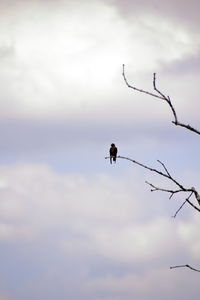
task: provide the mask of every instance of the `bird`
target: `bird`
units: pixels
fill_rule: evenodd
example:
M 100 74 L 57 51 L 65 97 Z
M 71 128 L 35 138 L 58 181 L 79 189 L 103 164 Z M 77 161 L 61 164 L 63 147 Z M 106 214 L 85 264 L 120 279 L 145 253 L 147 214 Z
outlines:
M 114 162 L 116 163 L 116 158 L 118 149 L 117 148 L 114 143 L 112 143 L 110 149 L 110 162 L 112 165 L 112 159 L 113 161 Z

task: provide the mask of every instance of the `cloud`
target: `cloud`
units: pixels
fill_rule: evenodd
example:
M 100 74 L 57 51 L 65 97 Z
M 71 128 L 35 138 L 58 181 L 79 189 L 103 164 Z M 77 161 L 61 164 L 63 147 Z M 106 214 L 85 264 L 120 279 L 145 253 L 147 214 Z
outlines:
M 115 221 L 119 223 L 132 218 L 136 213 L 137 206 L 134 205 L 133 211 L 128 210 L 133 206 L 132 201 L 127 193 L 124 185 L 118 180 L 114 181 L 107 175 L 100 175 L 91 180 L 79 174 L 58 174 L 44 165 L 22 164 L 8 167 L 1 167 L 1 193 L 2 197 L 1 206 L 1 216 L 7 220 L 16 220 L 30 223 L 37 215 L 37 221 L 48 226 L 48 222 L 52 222 L 52 216 L 55 222 L 55 225 L 66 221 L 65 216 L 68 215 L 75 226 L 79 217 L 88 219 L 92 222 L 96 220 L 108 222 Z M 135 187 L 139 192 L 139 186 L 135 183 Z M 116 184 L 119 186 L 116 191 Z M 44 221 L 43 219 L 44 214 L 46 216 Z M 32 219 L 27 216 L 30 214 Z M 84 199 L 82 197 L 84 191 Z M 116 208 L 113 210 L 113 205 Z
M 176 297 L 180 297 L 185 300 L 189 297 L 193 297 L 197 300 L 196 295 L 192 288 L 196 289 L 198 284 L 198 277 L 194 278 L 192 285 L 188 291 L 187 287 L 188 281 L 188 275 L 179 273 L 179 276 L 169 270 L 157 269 L 146 273 L 145 276 L 140 275 L 132 274 L 125 276 L 116 277 L 110 276 L 92 281 L 86 285 L 86 288 L 89 289 L 91 294 L 95 295 L 99 291 L 103 291 L 115 299 L 120 300 L 124 299 L 129 300 L 134 297 L 138 297 L 145 300 L 158 298 L 167 299 L 172 296 L 171 291 L 176 292 Z M 107 298 L 102 296 L 102 300 Z M 181 288 L 177 289 L 180 284 Z
M 130 17 L 134 14 L 139 14 L 144 15 L 148 13 L 155 16 L 155 18 L 160 17 L 163 19 L 168 19 L 175 22 L 180 25 L 184 27 L 189 28 L 196 32 L 199 24 L 199 20 L 197 11 L 199 10 L 200 6 L 198 0 L 192 0 L 190 3 L 186 2 L 183 3 L 181 0 L 175 2 L 170 0 L 170 1 L 159 2 L 155 0 L 150 3 L 148 0 L 136 1 L 125 0 L 123 3 L 119 0 L 105 0 L 105 2 L 109 2 L 113 5 L 118 8 L 121 14 L 126 17 Z
M 197 215 L 195 219 L 194 217 L 194 222 L 190 224 L 180 224 L 179 229 L 179 233 L 183 241 L 188 245 L 189 245 L 189 249 L 191 253 L 195 258 L 199 259 L 200 241 L 199 243 L 198 236 L 198 232 L 197 234 L 198 228 L 198 217 Z
M 173 225 L 169 221 L 155 217 L 155 219 L 150 222 L 143 224 L 134 224 L 134 222 L 128 226 L 117 228 L 117 227 L 109 229 L 107 228 L 101 229 L 96 231 L 94 235 L 95 241 L 97 245 L 97 250 L 105 257 L 109 257 L 109 259 L 114 260 L 125 263 L 134 264 L 143 264 L 147 262 L 154 261 L 156 266 L 158 256 L 161 260 L 161 256 L 165 257 L 173 253 L 177 247 L 176 239 L 171 233 Z M 172 245 L 170 250 L 168 247 L 169 244 Z M 165 236 L 162 235 L 165 231 Z
M 14 241 L 21 238 L 28 238 L 29 236 L 29 232 L 24 229 L 26 228 L 19 229 L 21 228 L 17 228 L 17 230 L 14 225 L 10 225 L 1 223 L 0 226 L 0 240 L 3 241 Z
M 154 203 L 149 202 L 147 191 L 142 191 L 141 184 L 137 183 L 140 176 L 136 171 L 126 176 L 122 175 L 125 180 L 110 175 L 100 174 L 92 178 L 78 174 L 58 174 L 45 165 L 18 164 L 9 167 L 5 166 L 0 168 L 1 187 L 0 218 L 0 239 L 4 262 L 9 265 L 9 258 L 16 265 L 20 264 L 31 270 L 30 275 L 22 266 L 18 280 L 18 288 L 15 289 L 15 293 L 25 299 L 31 293 L 43 293 L 47 295 L 47 287 L 54 279 L 48 275 L 49 265 L 49 259 L 51 263 L 51 269 L 55 271 L 57 279 L 54 283 L 54 291 L 59 289 L 58 278 L 63 282 L 62 293 L 63 300 L 68 290 L 75 293 L 77 283 L 80 287 L 79 297 L 87 295 L 93 299 L 100 296 L 103 290 L 107 297 L 120 297 L 122 293 L 127 300 L 136 293 L 142 299 L 146 299 L 148 293 L 153 298 L 155 294 L 162 295 L 166 293 L 166 286 L 161 286 L 157 292 L 153 291 L 155 286 L 156 278 L 166 278 L 167 269 L 173 261 L 185 263 L 192 262 L 197 264 L 199 243 L 196 238 L 197 218 L 190 217 L 184 221 L 175 223 L 171 221 L 170 216 L 166 217 L 165 206 L 160 199 L 154 199 Z M 74 273 L 67 266 L 63 270 L 62 266 L 70 263 L 74 265 Z M 187 282 L 187 287 L 197 288 L 195 282 Z M 9 255 L 11 248 L 15 248 L 15 256 Z M 20 292 L 20 287 L 23 283 L 24 294 Z M 31 268 L 32 263 L 37 266 L 37 270 Z M 73 284 L 68 288 L 69 277 Z M 5 270 L 2 266 L 0 278 Z M 16 276 L 16 272 L 14 268 L 12 278 Z M 123 270 L 119 279 L 119 269 Z M 33 280 L 31 274 L 35 274 Z M 141 279 L 139 273 L 143 274 Z M 176 292 L 180 293 L 177 287 Z M 137 283 L 142 280 L 140 285 Z
M 0 295 L 0 300 L 9 300 L 11 298 L 6 297 L 8 296 Z
M 0 78 L 1 82 L 0 121 L 0 250 L 0 278 L 2 295 L 11 295 L 13 299 L 34 299 L 119 300 L 139 299 L 143 300 L 176 298 L 197 300 L 199 288 L 198 274 L 189 270 L 168 270 L 169 266 L 188 263 L 197 267 L 199 262 L 198 219 L 195 212 L 184 207 L 176 220 L 170 219 L 183 201 L 181 194 L 168 202 L 167 195 L 160 193 L 149 194 L 149 187 L 144 184 L 145 179 L 162 187 L 167 182 L 124 160 L 118 160 L 116 165 L 111 165 L 105 159 L 111 142 L 115 142 L 119 149 L 119 153 L 156 168 L 156 159 L 163 161 L 173 175 L 185 185 L 198 187 L 198 150 L 196 136 L 171 125 L 172 116 L 166 104 L 138 93 L 126 87 L 121 74 L 122 64 L 126 63 L 126 75 L 130 83 L 146 90 L 152 91 L 152 73 L 156 71 L 158 88 L 171 97 L 180 119 L 198 126 L 198 76 L 197 66 L 199 47 L 197 8 L 199 4 L 195 2 L 178 5 L 169 1 L 165 3 L 142 1 L 107 1 L 14 1 L 0 1 Z
M 130 156 L 133 148 L 135 154 L 148 147 L 150 157 L 160 149 L 162 154 L 166 154 L 166 145 L 170 144 L 172 150 L 178 131 L 170 128 L 172 117 L 165 103 L 135 92 L 127 88 L 121 75 L 122 62 L 126 64 L 126 72 L 129 83 L 146 90 L 152 91 L 152 73 L 158 70 L 157 82 L 160 89 L 172 98 L 174 105 L 181 120 L 194 120 L 193 124 L 198 127 L 198 76 L 194 77 L 189 70 L 177 80 L 178 73 L 172 71 L 179 68 L 178 61 L 188 61 L 188 67 L 195 64 L 189 59 L 196 56 L 198 42 L 192 33 L 178 25 L 174 31 L 175 24 L 168 19 L 156 18 L 145 9 L 146 15 L 134 15 L 132 19 L 122 17 L 116 7 L 101 1 L 89 3 L 61 1 L 57 3 L 48 2 L 48 11 L 43 1 L 25 3 L 22 0 L 21 4 L 12 2 L 12 6 L 5 6 L 1 21 L 1 34 L 0 47 L 2 55 L 0 77 L 2 86 L 0 106 L 1 124 L 1 153 L 2 161 L 11 162 L 16 161 L 43 161 L 60 168 L 64 167 L 63 159 L 76 155 L 81 146 L 81 165 L 94 165 L 87 159 L 89 151 L 99 157 L 106 151 L 104 147 L 113 141 L 123 146 L 119 147 Z M 73 168 L 71 160 L 66 163 Z M 180 141 L 185 139 L 184 133 Z M 7 3 L 2 2 L 3 7 Z
M 178 26 L 174 32 L 174 26 L 170 21 L 159 18 L 155 19 L 151 14 L 135 16 L 133 20 L 121 18 L 116 8 L 100 1 L 85 3 L 75 2 L 73 5 L 66 1 L 60 2 L 56 6 L 51 3 L 47 12 L 45 3 L 39 2 L 17 6 L 7 11 L 2 17 L 2 27 L 1 32 L 3 36 L 1 43 L 3 53 L 9 44 L 12 52 L 7 60 L 3 59 L 0 76 L 3 87 L 1 105 L 4 111 L 3 116 L 8 118 L 65 119 L 79 118 L 84 114 L 93 120 L 118 106 L 115 110 L 115 114 L 119 116 L 124 104 L 120 104 L 124 95 L 124 83 L 121 76 L 121 67 L 123 63 L 129 63 L 130 69 L 137 73 L 143 71 L 158 69 L 161 62 L 170 63 L 175 60 L 191 55 L 198 50 L 198 43 L 193 43 L 194 38 L 191 33 Z

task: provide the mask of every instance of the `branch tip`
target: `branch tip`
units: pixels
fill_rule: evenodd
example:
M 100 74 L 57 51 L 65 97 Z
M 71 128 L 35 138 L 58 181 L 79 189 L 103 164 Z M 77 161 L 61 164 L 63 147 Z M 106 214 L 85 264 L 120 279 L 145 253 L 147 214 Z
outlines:
M 174 119 L 172 122 L 174 125 L 182 127 L 188 130 L 200 135 L 200 131 L 196 129 L 188 124 L 186 124 L 179 122 L 177 116 L 176 111 L 173 105 L 172 105 L 170 97 L 165 95 L 161 91 L 157 89 L 156 84 L 156 73 L 153 73 L 153 87 L 157 94 L 141 89 L 140 89 L 129 84 L 127 80 L 125 75 L 124 68 L 125 65 L 123 63 L 123 72 L 122 74 L 125 82 L 128 87 L 133 89 L 139 92 L 144 93 L 150 96 L 161 99 L 167 102 L 170 108 L 173 115 Z

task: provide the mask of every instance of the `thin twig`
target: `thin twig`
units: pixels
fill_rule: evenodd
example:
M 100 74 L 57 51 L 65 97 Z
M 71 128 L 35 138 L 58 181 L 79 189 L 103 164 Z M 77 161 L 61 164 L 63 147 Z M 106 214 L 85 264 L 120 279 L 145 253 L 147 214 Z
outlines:
M 185 192 L 185 190 L 183 191 L 182 189 L 176 190 L 165 189 L 163 188 L 157 187 L 151 183 L 150 183 L 146 181 L 145 181 L 148 185 L 152 187 L 154 189 L 151 189 L 151 192 L 158 191 L 166 192 L 171 194 L 169 198 L 170 200 L 174 194 L 181 192 Z
M 176 212 L 176 213 L 171 217 L 176 218 L 177 215 L 184 205 L 186 204 L 187 200 L 185 200 Z
M 168 170 L 164 164 L 165 163 L 160 162 L 162 161 L 157 160 L 163 167 L 167 174 L 167 177 L 171 180 L 177 185 L 182 189 L 180 190 L 184 190 L 185 192 L 185 188 L 174 179 L 170 174 Z
M 156 73 L 154 73 L 153 80 L 153 84 L 154 90 L 160 94 L 163 98 L 163 100 L 165 100 L 169 105 L 171 109 L 175 120 L 174 123 L 177 124 L 178 122 L 178 121 L 177 117 L 176 112 L 172 104 L 169 96 L 164 95 L 161 91 L 157 89 L 156 82 Z
M 200 272 L 200 270 L 192 267 L 190 265 L 186 264 L 184 265 L 179 265 L 170 267 L 170 269 L 172 269 L 186 267 L 194 271 L 199 272 Z
M 176 218 L 177 215 L 182 208 L 185 204 L 185 203 L 189 201 L 190 197 L 192 196 L 194 192 L 192 191 L 188 197 L 182 204 L 176 212 L 174 216 L 171 217 Z M 192 206 L 193 206 L 193 205 L 191 202 Z
M 169 172 L 164 164 L 165 163 L 163 163 L 159 160 L 157 160 L 163 167 L 166 172 L 168 175 L 168 176 L 172 177 L 171 176 Z

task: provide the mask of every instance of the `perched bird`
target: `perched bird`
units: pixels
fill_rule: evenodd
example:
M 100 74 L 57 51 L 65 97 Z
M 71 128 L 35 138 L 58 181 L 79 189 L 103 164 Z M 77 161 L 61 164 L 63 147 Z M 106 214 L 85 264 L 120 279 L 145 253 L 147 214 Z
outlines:
M 110 162 L 112 165 L 112 159 L 113 161 L 114 162 L 116 163 L 117 150 L 118 152 L 117 148 L 114 143 L 111 144 L 110 153 Z

